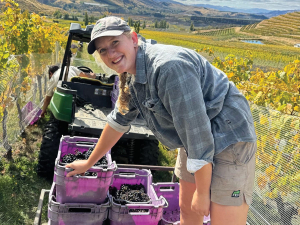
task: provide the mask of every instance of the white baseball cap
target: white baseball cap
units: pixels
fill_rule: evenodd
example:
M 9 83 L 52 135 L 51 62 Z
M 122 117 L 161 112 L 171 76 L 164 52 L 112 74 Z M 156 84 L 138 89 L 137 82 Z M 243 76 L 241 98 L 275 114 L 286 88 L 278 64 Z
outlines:
M 88 45 L 88 52 L 89 54 L 93 54 L 95 52 L 96 48 L 94 42 L 97 38 L 105 36 L 118 36 L 122 34 L 123 32 L 127 31 L 131 31 L 131 29 L 128 25 L 127 22 L 117 17 L 113 16 L 108 16 L 110 17 L 105 17 L 97 21 L 92 31 L 91 36 L 91 40 Z

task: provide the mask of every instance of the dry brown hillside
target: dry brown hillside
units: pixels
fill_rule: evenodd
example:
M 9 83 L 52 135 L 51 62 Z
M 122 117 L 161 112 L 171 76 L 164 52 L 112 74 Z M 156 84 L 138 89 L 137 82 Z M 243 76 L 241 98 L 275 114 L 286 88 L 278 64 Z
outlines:
M 44 4 L 41 3 L 36 0 L 15 0 L 15 2 L 19 3 L 20 8 L 26 10 L 27 10 L 30 12 L 41 13 L 45 13 L 43 14 L 49 15 L 53 14 L 56 10 L 60 10 L 62 13 L 66 13 L 66 11 L 60 8 L 56 7 L 54 7 Z
M 42 3 L 49 4 L 53 4 L 59 7 L 67 4 L 83 5 L 82 3 L 85 2 L 103 4 L 107 5 L 108 11 L 129 14 L 137 15 L 135 11 L 141 12 L 146 11 L 151 14 L 155 12 L 162 13 L 166 15 L 171 15 L 176 16 L 180 15 L 189 16 L 193 15 L 194 16 L 222 17 L 238 18 L 257 19 L 264 19 L 262 18 L 258 18 L 258 16 L 253 14 L 242 13 L 228 12 L 224 12 L 213 9 L 186 5 L 166 2 L 158 2 L 154 0 L 83 0 L 85 1 L 79 0 L 36 0 Z
M 245 26 L 240 29 L 241 32 L 250 34 L 251 35 L 256 35 L 260 38 L 266 39 L 269 38 L 276 38 L 280 39 L 284 42 L 288 43 L 292 45 L 296 44 L 300 42 L 300 11 L 298 12 L 289 13 L 282 15 L 278 16 L 265 20 L 261 21 L 260 23 L 252 24 Z

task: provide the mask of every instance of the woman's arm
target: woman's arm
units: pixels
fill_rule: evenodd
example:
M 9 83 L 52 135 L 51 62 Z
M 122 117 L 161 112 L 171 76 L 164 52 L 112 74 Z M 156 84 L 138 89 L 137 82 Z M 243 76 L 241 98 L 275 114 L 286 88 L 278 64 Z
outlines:
M 212 173 L 212 164 L 210 163 L 201 168 L 194 173 L 196 185 L 196 190 L 194 194 L 192 202 L 192 207 L 191 205 L 192 210 L 202 216 L 207 216 L 209 215 L 210 207 L 210 189 Z
M 42 109 L 41 117 L 44 117 L 46 113 L 47 108 L 50 103 L 52 96 L 46 96 L 44 100 L 43 106 Z
M 84 160 L 76 161 L 70 164 L 66 165 L 67 168 L 71 168 L 75 170 L 67 174 L 67 178 L 68 177 L 78 174 L 81 174 L 85 172 L 90 168 L 101 158 L 112 148 L 121 137 L 124 134 L 115 130 L 107 124 L 106 124 L 105 128 L 104 128 L 96 146 L 92 153 L 88 159 L 89 160 Z
M 82 72 L 78 75 L 81 77 L 93 78 L 94 80 L 96 78 L 96 74 L 94 73 L 86 73 Z

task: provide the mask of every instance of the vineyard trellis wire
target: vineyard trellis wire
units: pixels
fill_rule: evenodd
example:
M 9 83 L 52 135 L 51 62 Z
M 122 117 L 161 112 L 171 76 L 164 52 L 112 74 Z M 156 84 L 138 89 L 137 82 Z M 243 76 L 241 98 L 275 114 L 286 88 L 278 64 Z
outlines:
M 263 224 L 280 225 L 284 224 L 293 225 L 300 225 L 300 218 L 299 214 L 300 210 L 300 131 L 299 127 L 300 123 L 300 117 L 284 114 L 266 107 L 260 106 L 250 103 L 252 113 L 258 139 L 258 150 L 256 156 L 256 174 L 253 200 L 248 217 L 249 224 Z
M 63 49 L 57 47 L 55 53 L 35 54 L 10 56 L 9 63 L 14 65 L 2 71 L 0 78 L 1 89 L 0 90 L 1 95 L 5 95 L 4 102 L 0 102 L 4 106 L 3 113 L 0 117 L 0 121 L 1 125 L 0 130 L 0 158 L 6 154 L 11 149 L 10 145 L 15 142 L 20 135 L 38 113 L 43 103 L 48 80 L 48 66 L 54 64 L 60 64 L 63 54 Z M 24 73 L 24 67 L 28 70 Z

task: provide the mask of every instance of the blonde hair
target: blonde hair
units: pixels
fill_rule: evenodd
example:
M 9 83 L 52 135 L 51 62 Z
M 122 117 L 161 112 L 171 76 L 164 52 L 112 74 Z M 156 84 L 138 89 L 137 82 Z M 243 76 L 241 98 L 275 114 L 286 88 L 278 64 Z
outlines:
M 119 83 L 120 81 L 119 88 L 118 106 L 119 112 L 123 115 L 125 115 L 129 110 L 129 104 L 131 97 L 128 84 L 128 80 L 129 76 L 128 76 L 127 72 L 125 72 L 120 74 L 119 75 Z
M 119 112 L 123 115 L 125 115 L 129 110 L 129 102 L 131 98 L 128 84 L 129 74 L 126 72 L 125 72 L 118 75 L 119 77 L 119 89 L 118 106 Z M 131 37 L 133 30 L 129 31 L 127 31 L 123 33 L 126 37 L 131 38 Z

